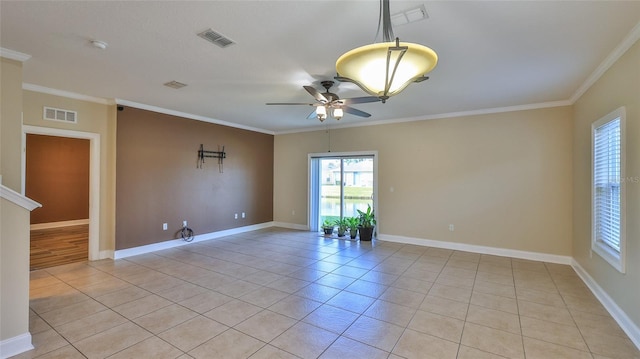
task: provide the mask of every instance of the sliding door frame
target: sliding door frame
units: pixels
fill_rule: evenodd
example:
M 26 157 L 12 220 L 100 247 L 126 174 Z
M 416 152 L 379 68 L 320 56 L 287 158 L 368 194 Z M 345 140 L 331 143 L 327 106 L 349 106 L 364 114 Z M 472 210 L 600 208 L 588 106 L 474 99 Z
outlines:
M 313 208 L 314 201 L 313 196 L 318 194 L 314 189 L 318 184 L 318 179 L 313 177 L 314 170 L 313 167 L 313 159 L 336 159 L 343 158 L 366 157 L 373 157 L 373 209 L 376 214 L 376 219 L 379 224 L 380 220 L 378 214 L 378 155 L 378 151 L 357 151 L 355 152 L 336 152 L 314 153 L 308 154 L 308 185 L 307 187 L 308 191 L 307 198 L 308 206 L 307 210 L 308 216 L 307 223 L 310 230 L 314 231 L 314 215 L 318 213 Z

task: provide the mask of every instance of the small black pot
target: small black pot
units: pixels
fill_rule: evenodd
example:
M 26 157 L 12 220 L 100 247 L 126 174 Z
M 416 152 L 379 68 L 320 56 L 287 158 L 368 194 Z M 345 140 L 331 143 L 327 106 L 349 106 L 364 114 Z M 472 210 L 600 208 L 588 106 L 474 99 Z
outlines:
M 371 241 L 372 239 L 374 228 L 375 227 L 359 227 L 360 239 L 362 241 Z
M 324 234 L 327 235 L 332 235 L 333 233 L 333 228 L 323 228 Z

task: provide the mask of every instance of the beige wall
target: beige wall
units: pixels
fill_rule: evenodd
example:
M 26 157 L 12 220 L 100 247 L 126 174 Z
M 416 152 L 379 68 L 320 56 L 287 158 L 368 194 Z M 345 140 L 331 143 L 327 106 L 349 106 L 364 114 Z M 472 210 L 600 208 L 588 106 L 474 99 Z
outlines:
M 115 175 L 116 131 L 116 106 L 58 96 L 25 90 L 23 94 L 23 120 L 25 125 L 44 127 L 100 134 L 100 226 L 99 233 L 100 243 L 99 247 L 100 251 L 114 250 L 115 246 Z M 78 123 L 74 124 L 47 120 L 43 120 L 43 106 L 52 107 L 75 111 L 78 113 Z
M 11 202 L 0 198 L 0 343 L 28 332 L 29 256 L 29 212 Z M 0 87 L 1 109 L 0 116 L 1 148 L 1 167 L 2 181 L 5 186 L 19 193 L 21 185 L 21 124 L 22 100 L 22 63 L 0 57 Z
M 633 46 L 574 104 L 574 143 L 573 147 L 574 157 L 573 165 L 574 177 L 573 185 L 574 193 L 573 240 L 574 246 L 573 257 L 640 328 L 640 260 L 640 155 L 640 89 L 640 41 Z M 591 124 L 595 121 L 622 106 L 626 106 L 626 177 L 633 179 L 624 183 L 626 190 L 626 206 L 627 274 L 621 274 L 596 254 L 590 257 L 591 228 Z
M 0 247 L 0 290 L 2 294 L 0 301 L 0 342 L 23 334 L 28 332 L 29 316 L 29 217 L 29 211 L 3 198 L 0 201 L 0 234 L 1 238 Z
M 330 139 L 332 152 L 378 150 L 378 227 L 381 234 L 569 256 L 571 252 L 572 226 L 571 107 L 554 108 L 475 116 L 331 130 L 330 136 L 324 131 L 277 135 L 275 141 L 274 221 L 303 225 L 307 224 L 307 153 L 327 152 Z M 449 232 L 449 224 L 454 224 L 455 231 Z
M 3 184 L 17 192 L 21 192 L 21 137 L 22 89 L 22 63 L 4 58 L 0 58 L 0 138 L 1 142 L 0 169 Z

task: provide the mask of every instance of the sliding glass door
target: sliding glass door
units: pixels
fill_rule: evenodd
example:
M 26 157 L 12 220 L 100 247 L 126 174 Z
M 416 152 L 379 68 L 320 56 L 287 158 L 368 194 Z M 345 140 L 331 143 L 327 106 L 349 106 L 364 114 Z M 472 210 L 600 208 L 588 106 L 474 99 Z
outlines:
M 375 175 L 374 170 L 374 155 L 338 156 L 328 154 L 324 156 L 311 157 L 311 165 L 310 198 L 311 208 L 310 229 L 317 232 L 325 219 L 333 221 L 340 218 L 358 216 L 357 210 L 366 211 L 368 206 L 374 206 Z

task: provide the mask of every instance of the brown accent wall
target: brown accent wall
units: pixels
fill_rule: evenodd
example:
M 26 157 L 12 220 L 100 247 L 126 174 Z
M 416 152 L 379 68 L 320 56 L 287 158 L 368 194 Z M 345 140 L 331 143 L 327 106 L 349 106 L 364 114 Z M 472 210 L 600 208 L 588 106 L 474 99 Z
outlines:
M 183 220 L 187 220 L 196 235 L 273 221 L 273 156 L 274 136 L 270 135 L 128 107 L 117 114 L 116 203 L 116 250 L 151 244 L 177 238 Z M 207 158 L 201 169 L 197 168 L 197 152 L 201 143 L 205 150 L 216 151 L 224 145 L 227 157 L 224 161 L 221 173 L 216 159 Z M 162 231 L 162 223 L 168 223 L 168 230 Z M 246 218 L 241 218 L 241 212 L 246 212 Z M 239 214 L 238 219 L 234 219 L 235 212 Z
M 90 140 L 30 134 L 26 135 L 26 173 L 25 192 L 27 196 L 44 205 L 34 210 L 31 215 L 31 224 L 45 223 L 85 219 L 89 219 L 89 168 Z

